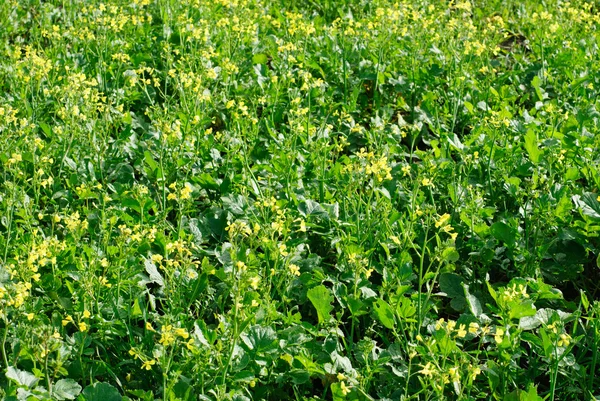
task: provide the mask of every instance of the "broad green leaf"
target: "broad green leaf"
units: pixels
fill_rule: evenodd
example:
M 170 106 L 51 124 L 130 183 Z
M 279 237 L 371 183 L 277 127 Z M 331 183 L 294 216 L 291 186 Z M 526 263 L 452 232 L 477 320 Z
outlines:
M 539 162 L 540 158 L 542 152 L 540 151 L 538 146 L 536 134 L 532 131 L 528 131 L 524 139 L 524 147 L 528 154 L 531 161 L 536 164 Z
M 241 338 L 247 350 L 257 353 L 261 353 L 273 351 L 278 347 L 277 340 L 277 335 L 273 328 L 266 326 L 256 325 L 249 328 L 247 333 L 242 335 Z
M 454 273 L 442 273 L 439 278 L 439 283 L 440 289 L 450 297 L 453 298 L 460 297 L 464 297 L 463 280 L 460 276 Z
M 131 312 L 131 317 L 138 317 L 143 315 L 143 313 L 139 303 L 139 299 L 137 298 L 136 298 L 133 305 L 130 314 Z
M 324 218 L 328 217 L 327 211 L 317 202 L 313 200 L 308 199 L 298 204 L 298 210 L 302 216 L 306 217 L 312 215 Z
M 490 228 L 492 235 L 497 239 L 503 242 L 509 246 L 511 246 L 515 243 L 516 231 L 505 223 L 499 221 L 492 224 Z
M 465 297 L 469 306 L 469 309 L 471 312 L 475 317 L 479 317 L 483 312 L 480 301 L 479 302 L 478 298 L 473 295 L 469 292 L 469 287 L 466 283 L 462 283 L 464 289 Z
M 444 249 L 441 256 L 443 260 L 444 260 L 450 263 L 453 263 L 459 260 L 460 256 L 456 249 L 457 248 L 451 247 Z
M 109 384 L 100 382 L 85 388 L 78 399 L 83 398 L 84 401 L 121 401 L 122 397 L 116 388 Z
M 536 309 L 534 305 L 532 300 L 526 300 L 519 303 L 515 302 L 509 304 L 509 317 L 512 319 L 520 319 L 527 316 L 532 316 L 536 314 Z
M 593 193 L 586 193 L 582 195 L 573 195 L 572 199 L 576 207 L 580 209 L 582 214 L 595 220 L 600 220 L 600 203 L 597 199 L 597 195 Z
M 53 395 L 60 400 L 71 400 L 75 399 L 82 389 L 80 385 L 72 379 L 61 379 L 54 384 L 53 389 Z
M 386 301 L 381 299 L 377 299 L 377 300 L 373 305 L 373 309 L 375 317 L 388 329 L 394 329 L 395 325 L 394 315 L 393 311 Z
M 148 274 L 151 281 L 157 284 L 162 287 L 164 286 L 164 280 L 162 276 L 158 270 L 156 266 L 150 259 L 146 259 L 144 263 L 145 270 L 146 270 Z
M 413 303 L 411 299 L 407 297 L 400 297 L 400 300 L 397 306 L 396 310 L 399 318 L 404 319 L 409 319 L 416 314 L 417 310 Z
M 13 380 L 17 384 L 28 388 L 32 388 L 40 380 L 30 372 L 20 370 L 10 366 L 6 372 L 6 378 Z
M 253 64 L 266 64 L 268 61 L 268 56 L 262 53 L 256 53 L 258 54 L 254 54 L 252 60 Z
M 320 323 L 330 320 L 330 313 L 334 307 L 330 306 L 334 299 L 329 290 L 323 285 L 320 285 L 311 289 L 307 291 L 307 296 L 317 311 L 319 324 Z

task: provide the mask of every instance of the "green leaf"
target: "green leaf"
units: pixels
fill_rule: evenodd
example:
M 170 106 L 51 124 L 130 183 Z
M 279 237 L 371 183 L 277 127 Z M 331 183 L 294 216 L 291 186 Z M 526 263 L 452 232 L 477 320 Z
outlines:
M 453 263 L 459 260 L 460 256 L 456 249 L 457 248 L 451 247 L 444 249 L 441 256 L 442 259 L 450 263 Z
M 439 285 L 441 290 L 445 293 L 451 298 L 464 297 L 463 280 L 459 275 L 452 273 L 441 273 L 439 280 Z
M 598 202 L 594 193 L 586 193 L 582 195 L 573 195 L 572 199 L 576 207 L 580 209 L 582 214 L 595 220 L 600 220 L 600 202 Z
M 327 218 L 328 214 L 326 210 L 317 202 L 313 200 L 308 199 L 298 204 L 298 210 L 302 216 L 306 217 L 312 215 L 314 215 L 318 217 Z
M 410 298 L 406 297 L 401 297 L 396 309 L 398 317 L 402 319 L 409 319 L 416 314 L 417 310 Z
M 146 270 L 148 274 L 151 281 L 157 284 L 161 287 L 165 286 L 164 285 L 164 280 L 162 276 L 158 270 L 156 266 L 150 259 L 146 259 L 144 263 L 145 270 Z
M 536 314 L 536 309 L 534 305 L 532 300 L 526 300 L 519 303 L 509 303 L 509 317 L 512 319 L 520 319 L 528 316 L 532 316 Z
M 503 400 L 506 401 L 541 401 L 544 399 L 537 395 L 537 389 L 534 385 L 530 385 L 528 391 L 517 389 L 510 393 L 505 396 Z
M 40 380 L 30 372 L 20 370 L 11 366 L 7 368 L 6 376 L 7 378 L 13 380 L 17 385 L 29 388 L 33 387 Z
M 377 299 L 377 301 L 373 305 L 373 309 L 375 317 L 388 329 L 394 329 L 395 325 L 394 315 L 393 311 L 386 301 L 381 299 Z
M 478 298 L 473 295 L 469 292 L 469 287 L 466 283 L 461 284 L 463 285 L 465 296 L 468 306 L 469 304 L 469 309 L 471 312 L 475 317 L 479 317 L 483 312 L 480 301 L 479 302 Z
M 85 388 L 78 399 L 79 401 L 82 397 L 84 401 L 121 401 L 122 397 L 116 388 L 111 385 L 107 383 L 103 383 L 99 382 Z
M 256 325 L 251 327 L 250 328 L 247 334 L 243 334 L 241 337 L 243 344 L 248 351 L 253 351 L 256 353 L 260 353 L 269 352 L 277 349 L 277 335 L 273 328 L 266 326 Z
M 317 311 L 319 324 L 320 323 L 330 320 L 330 313 L 334 307 L 330 306 L 334 299 L 329 290 L 323 285 L 320 285 L 311 289 L 307 291 L 307 296 Z
M 516 231 L 512 228 L 506 224 L 502 222 L 494 222 L 490 228 L 492 235 L 497 239 L 503 242 L 509 246 L 511 246 L 515 243 Z
M 80 385 L 72 379 L 61 379 L 54 384 L 53 389 L 53 395 L 60 400 L 71 400 L 75 399 L 82 389 Z
M 537 135 L 532 131 L 528 131 L 524 139 L 524 147 L 528 154 L 531 161 L 536 165 L 539 161 L 540 157 L 542 153 L 539 149 L 537 141 Z
M 265 64 L 268 62 L 268 58 L 267 55 L 260 53 L 256 54 L 254 54 L 252 60 L 253 64 Z

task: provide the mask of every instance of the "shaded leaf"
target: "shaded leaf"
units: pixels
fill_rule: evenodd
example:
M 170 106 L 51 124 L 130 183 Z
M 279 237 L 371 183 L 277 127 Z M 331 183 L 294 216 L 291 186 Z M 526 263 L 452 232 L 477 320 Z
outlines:
M 324 285 L 320 285 L 311 289 L 307 291 L 307 296 L 317 311 L 319 324 L 327 321 L 330 317 L 330 313 L 333 308 L 331 304 L 333 301 L 333 297 L 328 289 Z
M 394 329 L 395 325 L 394 315 L 393 311 L 386 301 L 381 299 L 377 299 L 377 300 L 373 305 L 373 309 L 375 317 L 388 329 Z
M 75 399 L 82 389 L 80 385 L 72 379 L 61 379 L 54 384 L 53 389 L 53 395 L 60 400 L 64 400 L 66 399 L 70 400 Z

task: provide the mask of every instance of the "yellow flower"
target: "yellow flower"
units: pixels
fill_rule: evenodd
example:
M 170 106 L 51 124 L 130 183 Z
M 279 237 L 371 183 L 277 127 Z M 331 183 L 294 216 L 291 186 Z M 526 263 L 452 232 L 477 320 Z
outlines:
M 474 322 L 471 322 L 469 325 L 469 330 L 468 328 L 469 333 L 474 334 L 476 334 L 479 327 L 478 323 Z
M 343 395 L 345 396 L 351 392 L 349 391 L 351 391 L 349 387 L 347 387 L 344 381 L 341 381 L 340 384 L 340 388 Z
M 460 382 L 460 378 L 459 369 L 458 367 L 453 367 L 449 369 L 450 378 L 451 378 L 453 382 Z
M 444 213 L 444 214 L 440 216 L 440 218 L 435 222 L 435 226 L 438 227 L 440 227 L 446 224 L 447 221 L 450 220 L 450 216 L 448 213 Z
M 63 326 L 67 326 L 69 323 L 73 323 L 74 322 L 72 317 L 69 315 L 68 315 L 62 320 L 62 324 Z
M 405 176 L 409 175 L 411 170 L 411 166 L 409 165 L 405 165 L 407 166 L 403 166 L 401 170 L 402 170 L 403 174 L 403 176 Z
M 291 274 L 295 276 L 300 276 L 300 269 L 298 265 L 294 264 L 290 264 L 289 267 L 290 274 Z
M 433 185 L 432 181 L 428 178 L 423 178 L 421 181 L 421 185 L 424 186 L 431 186 Z
M 258 286 L 260 282 L 260 278 L 259 276 L 255 276 L 250 279 L 250 285 L 254 290 L 258 289 Z
M 567 347 L 570 343 L 571 338 L 568 334 L 564 334 L 564 333 L 560 335 L 557 344 L 560 347 L 564 346 Z
M 466 335 L 467 334 L 466 327 L 464 324 L 460 324 L 459 328 L 457 331 L 457 337 L 462 338 L 464 338 Z
M 145 326 L 146 330 L 150 331 L 155 332 L 155 330 L 150 322 L 146 322 Z
M 504 333 L 504 329 L 500 328 L 496 328 L 495 337 L 494 336 L 496 343 L 500 344 L 503 340 Z
M 88 330 L 87 324 L 84 322 L 80 322 L 79 325 L 79 330 L 82 332 L 84 332 Z
M 90 318 L 91 314 L 88 310 L 84 310 L 83 315 L 83 317 L 87 319 L 88 318 Z
M 26 314 L 26 316 L 29 321 L 33 320 L 34 316 L 35 316 L 34 313 L 30 313 Z
M 471 379 L 473 380 L 481 373 L 481 369 L 477 366 L 473 368 L 471 372 Z
M 159 343 L 163 345 L 164 346 L 168 346 L 174 343 L 175 341 L 175 337 L 173 333 L 173 329 L 172 325 L 162 326 L 162 330 L 161 337 Z
M 182 328 L 178 328 L 174 330 L 175 335 L 176 335 L 185 339 L 186 339 L 189 337 L 189 333 L 184 329 Z
M 155 365 L 156 361 L 153 359 L 146 361 L 142 364 L 141 368 L 147 370 L 151 370 L 153 365 Z
M 435 372 L 435 368 L 429 361 L 423 368 L 423 369 L 418 372 L 430 378 L 431 378 Z

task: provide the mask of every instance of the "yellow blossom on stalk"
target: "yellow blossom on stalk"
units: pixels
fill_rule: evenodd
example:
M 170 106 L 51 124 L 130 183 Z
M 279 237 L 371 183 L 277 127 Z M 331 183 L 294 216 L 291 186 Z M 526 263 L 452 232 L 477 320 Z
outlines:
M 393 243 L 397 245 L 401 245 L 400 239 L 396 236 L 390 236 L 390 241 L 391 239 Z
M 478 323 L 474 322 L 471 322 L 469 325 L 469 330 L 468 328 L 469 333 L 474 334 L 476 334 L 479 327 Z
M 260 278 L 259 276 L 255 276 L 250 279 L 250 286 L 255 290 L 257 290 L 260 282 Z
M 144 361 L 142 364 L 141 368 L 147 370 L 151 370 L 153 365 L 155 365 L 156 361 L 153 359 L 149 359 L 151 360 Z
M 161 337 L 159 343 L 163 345 L 163 346 L 167 346 L 172 345 L 175 341 L 175 337 L 173 333 L 173 329 L 172 325 L 162 326 L 162 330 Z
M 300 269 L 298 265 L 294 264 L 290 264 L 288 268 L 289 268 L 290 274 L 294 275 L 295 276 L 300 276 Z
M 496 330 L 494 338 L 496 342 L 496 343 L 500 344 L 503 340 L 504 333 L 504 329 L 497 327 Z
M 87 319 L 88 318 L 92 315 L 91 314 L 88 310 L 84 310 L 83 315 L 83 317 Z
M 571 338 L 568 334 L 562 333 L 564 334 L 560 334 L 559 339 L 557 343 L 558 346 L 561 347 L 563 346 L 566 347 L 570 344 Z
M 423 178 L 421 181 L 421 185 L 426 187 L 430 186 L 434 186 L 433 185 L 432 181 L 428 178 Z
M 65 326 L 66 326 L 70 323 L 74 323 L 74 321 L 71 315 L 67 315 L 62 321 L 62 325 Z
M 179 199 L 182 200 L 186 200 L 191 198 L 192 189 L 191 188 L 187 183 L 180 191 L 179 195 Z
M 174 334 L 184 339 L 190 338 L 189 337 L 189 333 L 183 328 L 177 328 L 176 330 L 175 328 Z
M 438 228 L 444 226 L 446 226 L 447 221 L 451 218 L 450 214 L 446 213 L 445 212 L 435 223 L 435 227 Z
M 402 170 L 403 174 L 403 176 L 405 176 L 409 175 L 411 170 L 411 166 L 409 165 L 405 165 L 407 166 L 403 166 L 401 170 Z
M 458 367 L 453 367 L 449 369 L 449 373 L 450 377 L 453 382 L 460 382 L 460 378 L 459 369 Z
M 467 334 L 466 327 L 464 324 L 460 324 L 458 329 L 457 332 L 457 337 L 462 338 L 464 338 L 466 335 Z
M 87 324 L 84 322 L 80 322 L 78 326 L 80 331 L 83 332 L 87 331 L 88 329 Z
M 130 355 L 134 357 L 134 359 L 140 358 L 141 360 L 141 355 L 139 351 L 137 349 L 133 348 L 131 348 L 128 352 Z
M 35 316 L 34 313 L 30 313 L 26 314 L 26 316 L 29 321 L 33 320 L 34 316 Z
M 434 366 L 430 363 L 432 362 L 429 362 L 418 372 L 430 378 L 433 376 L 436 371 Z
M 449 333 L 453 331 L 456 326 L 456 321 L 450 320 L 449 320 L 446 327 L 446 331 Z
M 348 395 L 350 392 L 351 391 L 349 387 L 347 387 L 344 381 L 341 381 L 340 383 L 340 387 L 341 391 L 344 396 Z
M 471 371 L 471 379 L 473 380 L 481 373 L 481 369 L 477 366 L 475 366 Z
M 146 330 L 148 330 L 154 332 L 155 332 L 155 330 L 150 322 L 146 322 L 145 326 Z

